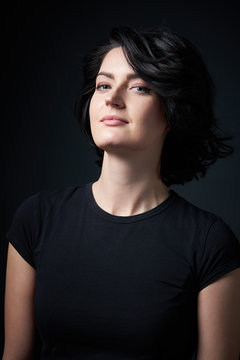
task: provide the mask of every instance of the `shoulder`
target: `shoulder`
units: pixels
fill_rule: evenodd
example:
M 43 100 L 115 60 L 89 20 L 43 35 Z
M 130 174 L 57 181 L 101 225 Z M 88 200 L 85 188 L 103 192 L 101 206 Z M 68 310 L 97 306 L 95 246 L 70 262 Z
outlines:
M 180 195 L 176 194 L 177 199 L 176 204 L 177 213 L 180 220 L 182 224 L 187 224 L 187 226 L 194 226 L 198 228 L 198 229 L 203 228 L 205 229 L 207 235 L 214 233 L 218 233 L 218 235 L 223 234 L 233 235 L 233 231 L 230 227 L 221 216 L 210 211 L 203 209 L 200 207 L 187 200 Z
M 7 231 L 6 236 L 7 240 L 15 247 L 25 260 L 29 262 L 29 265 L 36 266 L 35 251 L 40 243 L 41 236 L 48 229 L 53 226 L 56 220 L 61 221 L 66 219 L 66 214 L 71 214 L 75 206 L 80 203 L 85 191 L 85 185 L 77 185 L 59 189 L 49 190 L 42 190 L 34 194 L 29 196 L 23 200 L 17 208 L 13 216 L 10 226 Z M 64 213 L 60 212 L 63 207 L 65 209 Z
M 33 215 L 35 213 L 40 213 L 45 212 L 43 213 L 53 212 L 57 211 L 62 206 L 68 202 L 74 201 L 77 197 L 80 201 L 84 194 L 84 190 L 86 185 L 74 185 L 63 188 L 48 189 L 44 189 L 25 198 L 20 204 L 17 208 L 15 215 L 21 213 L 28 213 Z
M 233 231 L 230 227 L 219 215 L 200 208 L 177 194 L 177 199 L 174 206 L 175 210 L 174 217 L 175 228 L 182 237 L 181 241 L 188 247 L 191 246 L 192 251 L 195 253 L 195 259 L 198 264 L 209 265 L 217 260 L 222 261 L 222 266 L 224 266 L 224 262 L 230 261 L 230 258 L 235 258 L 237 263 L 240 264 L 240 243 Z
M 174 191 L 175 196 L 175 200 L 174 205 L 172 208 L 172 215 L 174 219 L 175 227 L 179 230 L 186 230 L 186 234 L 187 233 L 195 239 L 206 239 L 208 233 L 214 224 L 217 226 L 223 227 L 227 226 L 221 217 L 214 213 L 201 208 L 178 194 Z
M 186 252 L 189 256 L 188 259 L 194 272 L 196 288 L 198 292 L 219 278 L 233 270 L 240 267 L 240 245 L 239 241 L 234 233 L 227 223 L 219 216 L 211 212 L 204 210 L 188 201 L 176 193 L 176 199 L 174 209 L 172 215 L 174 219 L 174 229 L 179 235 L 178 240 L 183 245 Z
M 200 207 L 178 194 L 177 192 L 173 191 L 175 195 L 176 199 L 176 201 L 175 201 L 177 209 L 181 215 L 187 216 L 188 219 L 193 219 L 193 220 L 197 218 L 198 220 L 200 219 L 204 221 L 215 221 L 215 220 L 220 217 L 216 214 Z
M 67 209 L 71 209 L 81 204 L 85 193 L 85 185 L 73 185 L 65 188 L 47 189 L 42 190 L 27 197 L 17 206 L 12 218 L 11 225 L 9 229 L 8 234 L 14 231 L 19 231 L 20 227 L 23 231 L 27 231 L 30 229 L 36 229 L 40 227 L 49 217 L 54 217 L 62 208 Z

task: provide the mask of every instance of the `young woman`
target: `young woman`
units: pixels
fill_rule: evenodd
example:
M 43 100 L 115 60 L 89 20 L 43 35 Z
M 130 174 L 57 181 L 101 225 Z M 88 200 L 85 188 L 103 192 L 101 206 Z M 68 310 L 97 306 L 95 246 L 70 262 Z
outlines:
M 139 31 L 124 27 L 114 29 L 107 44 L 99 47 L 86 58 L 84 86 L 76 111 L 81 127 L 99 156 L 97 163 L 102 167 L 98 181 L 53 191 L 43 191 L 26 199 L 17 211 L 7 235 L 9 242 L 6 283 L 4 360 L 30 359 L 36 357 L 34 347 L 36 333 L 40 340 L 40 359 L 158 359 L 237 360 L 239 353 L 240 321 L 240 245 L 233 232 L 219 216 L 198 208 L 181 197 L 169 187 L 173 184 L 182 184 L 206 174 L 208 167 L 218 159 L 231 154 L 232 149 L 219 134 L 213 110 L 214 88 L 211 78 L 199 53 L 189 41 L 168 31 L 154 30 Z

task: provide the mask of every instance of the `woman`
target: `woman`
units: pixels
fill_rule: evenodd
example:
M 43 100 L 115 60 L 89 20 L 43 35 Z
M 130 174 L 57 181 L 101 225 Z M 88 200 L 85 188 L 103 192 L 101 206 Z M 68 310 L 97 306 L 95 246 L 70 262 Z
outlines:
M 231 154 L 232 149 L 218 133 L 213 111 L 214 89 L 211 78 L 199 53 L 189 41 L 170 32 L 157 30 L 140 31 L 125 27 L 112 30 L 109 43 L 98 48 L 86 58 L 84 87 L 76 111 L 82 129 L 97 152 L 102 173 L 97 181 L 54 191 L 43 191 L 26 199 L 17 211 L 7 235 L 9 243 L 6 284 L 5 318 L 6 322 L 4 360 L 30 359 L 34 356 L 35 331 L 41 340 L 41 359 L 159 359 L 236 360 L 239 354 L 240 252 L 238 240 L 223 220 L 216 215 L 200 209 L 186 201 L 169 187 L 173 184 L 182 184 L 206 174 L 208 167 L 218 159 Z

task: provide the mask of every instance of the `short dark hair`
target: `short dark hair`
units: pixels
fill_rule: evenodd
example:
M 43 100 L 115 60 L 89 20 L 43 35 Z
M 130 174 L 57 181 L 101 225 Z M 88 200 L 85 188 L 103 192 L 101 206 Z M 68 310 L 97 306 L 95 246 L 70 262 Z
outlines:
M 91 134 L 89 114 L 89 104 L 95 89 L 95 82 L 98 71 L 105 56 L 112 48 L 122 47 L 127 60 L 132 67 L 147 84 L 160 95 L 165 111 L 165 115 L 171 129 L 167 135 L 162 150 L 160 175 L 163 182 L 168 186 L 172 184 L 182 184 L 206 175 L 208 167 L 217 160 L 233 153 L 233 147 L 224 143 L 233 137 L 222 135 L 214 113 L 215 87 L 206 65 L 196 47 L 187 39 L 167 29 L 153 28 L 145 30 L 138 30 L 125 26 L 112 29 L 108 42 L 104 45 L 99 46 L 85 56 L 83 67 L 83 85 L 81 94 L 75 105 L 75 113 L 81 129 L 95 149 L 99 158 L 96 162 L 101 168 L 104 151 L 96 146 Z

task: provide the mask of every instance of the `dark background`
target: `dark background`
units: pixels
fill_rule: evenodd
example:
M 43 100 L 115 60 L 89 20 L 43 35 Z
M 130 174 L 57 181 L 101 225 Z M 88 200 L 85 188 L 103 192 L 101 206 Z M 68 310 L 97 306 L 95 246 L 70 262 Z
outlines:
M 178 193 L 198 206 L 219 215 L 225 220 L 240 240 L 240 186 L 240 100 L 239 96 L 240 74 L 240 30 L 239 19 L 240 13 L 237 2 L 226 1 L 212 2 L 176 1 L 130 1 L 94 2 L 69 1 L 61 2 L 27 2 L 9 3 L 3 10 L 4 25 L 1 47 L 3 64 L 2 121 L 3 137 L 2 144 L 4 154 L 3 163 L 4 182 L 2 188 L 1 260 L 1 303 L 1 336 L 0 351 L 3 346 L 3 307 L 7 245 L 5 235 L 16 209 L 25 198 L 41 190 L 60 188 L 76 184 L 83 184 L 98 178 L 100 171 L 95 163 L 96 157 L 81 132 L 73 113 L 74 103 L 80 91 L 82 78 L 81 69 L 82 58 L 88 50 L 105 41 L 112 27 L 120 25 L 126 25 L 141 28 L 163 25 L 191 40 L 199 49 L 216 84 L 217 94 L 215 111 L 222 128 L 235 137 L 232 143 L 236 150 L 233 156 L 219 161 L 211 167 L 205 178 L 185 185 L 173 187 Z

